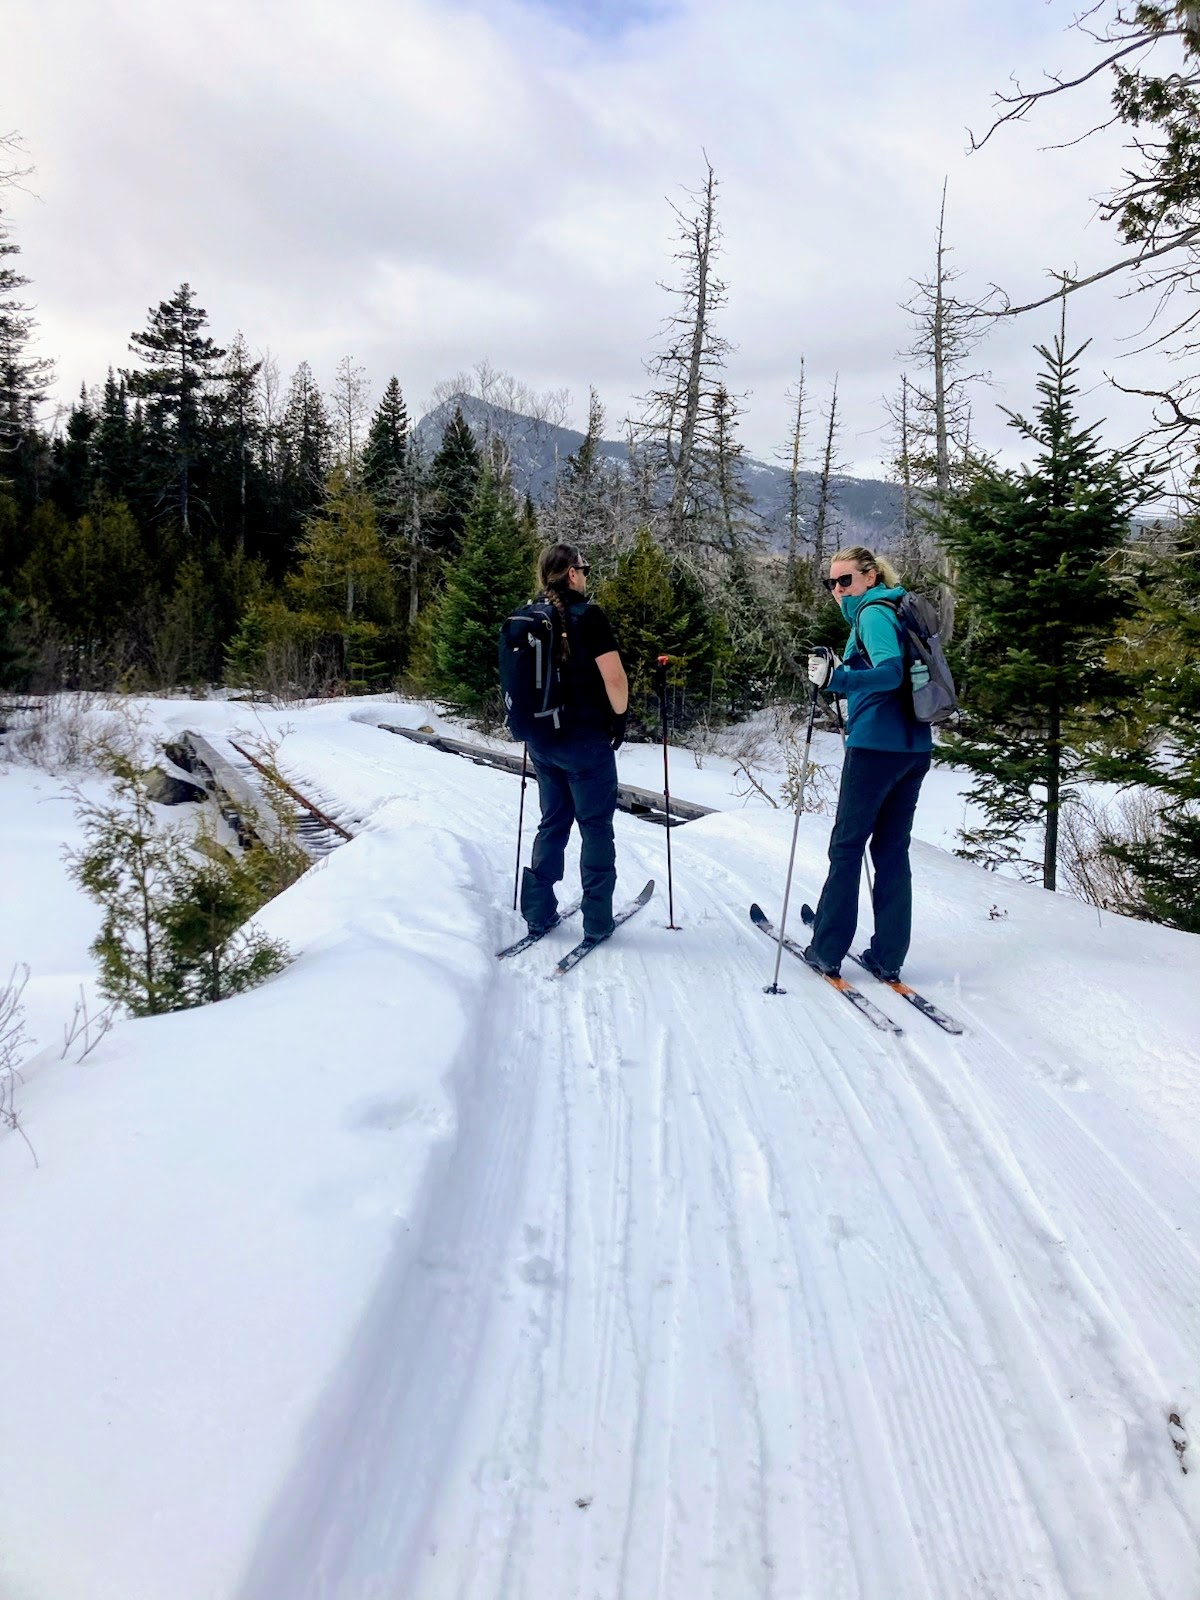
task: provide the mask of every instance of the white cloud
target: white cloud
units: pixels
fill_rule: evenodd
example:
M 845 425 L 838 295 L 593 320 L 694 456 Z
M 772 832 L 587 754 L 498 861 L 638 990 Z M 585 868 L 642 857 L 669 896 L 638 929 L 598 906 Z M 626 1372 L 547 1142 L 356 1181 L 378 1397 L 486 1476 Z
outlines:
M 719 173 L 729 301 L 721 329 L 740 347 L 730 363 L 730 387 L 751 393 L 743 433 L 749 448 L 768 458 L 787 432 L 786 389 L 804 353 L 815 394 L 840 373 L 847 457 L 866 471 L 881 452 L 882 397 L 898 383 L 908 280 L 928 272 L 942 175 L 950 175 L 949 232 L 968 290 L 995 279 L 1021 295 L 1040 288 L 1046 266 L 1096 266 L 1113 247 L 1088 202 L 1115 168 L 1110 144 L 1041 155 L 1035 148 L 1083 116 L 1082 107 L 1055 107 L 1034 127 L 1007 130 L 978 155 L 967 157 L 965 125 L 986 126 L 992 92 L 1015 67 L 1028 77 L 1081 57 L 1065 8 L 1030 0 L 899 0 L 894 4 L 703 0 L 673 6 L 576 4 L 576 0 L 347 0 L 337 9 L 313 0 L 200 0 L 186 8 L 133 0 L 102 8 L 61 0 L 17 0 L 8 19 L 7 114 L 36 159 L 41 200 L 12 206 L 48 349 L 58 357 L 64 393 L 127 360 L 127 334 L 185 278 L 193 284 L 220 341 L 240 327 L 254 347 L 271 346 L 287 371 L 306 358 L 327 382 L 342 353 L 366 365 L 377 391 L 394 371 L 415 408 L 437 379 L 486 357 L 539 388 L 569 386 L 582 412 L 589 382 L 598 385 L 614 432 L 644 386 L 642 365 L 669 304 L 656 282 L 674 277 L 672 200 L 702 180 L 704 146 Z M 1035 364 L 1030 347 L 1052 330 L 1045 317 L 998 329 L 982 355 L 1010 404 L 1029 405 Z M 1142 312 L 1103 289 L 1079 300 L 1075 328 L 1097 334 L 1089 384 Z M 1126 433 L 1141 422 L 1141 406 L 1106 392 L 1096 404 Z M 980 397 L 979 436 L 1000 444 L 1005 428 L 986 394 Z

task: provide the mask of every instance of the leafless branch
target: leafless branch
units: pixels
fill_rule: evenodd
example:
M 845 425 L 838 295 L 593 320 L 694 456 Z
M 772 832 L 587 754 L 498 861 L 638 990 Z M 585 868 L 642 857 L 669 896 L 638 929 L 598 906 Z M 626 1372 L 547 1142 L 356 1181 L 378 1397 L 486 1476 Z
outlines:
M 1033 91 L 1022 90 L 1019 84 L 1014 81 L 1017 92 L 1012 95 L 996 95 L 997 102 L 1011 108 L 993 122 L 982 139 L 977 140 L 969 128 L 970 152 L 981 150 L 997 130 L 1006 123 L 1022 120 L 1035 105 L 1042 100 L 1084 84 L 1129 55 L 1150 47 L 1164 38 L 1182 36 L 1183 29 L 1175 29 L 1156 35 L 1142 35 L 1107 56 L 1076 78 L 1068 80 L 1048 73 L 1049 87 Z
M 1016 316 L 1045 306 L 1069 294 L 1122 271 L 1139 269 L 1144 263 L 1181 247 L 1200 237 L 1200 224 L 1184 230 L 1153 250 L 1139 252 L 1136 256 L 1112 264 L 1085 278 L 1077 279 L 1065 272 L 1050 272 L 1050 276 L 1058 279 L 1060 287 L 1037 300 L 1016 306 L 1009 304 L 995 310 L 979 307 L 970 313 L 973 317 L 995 319 Z M 994 284 L 995 291 L 1005 299 L 1004 291 Z

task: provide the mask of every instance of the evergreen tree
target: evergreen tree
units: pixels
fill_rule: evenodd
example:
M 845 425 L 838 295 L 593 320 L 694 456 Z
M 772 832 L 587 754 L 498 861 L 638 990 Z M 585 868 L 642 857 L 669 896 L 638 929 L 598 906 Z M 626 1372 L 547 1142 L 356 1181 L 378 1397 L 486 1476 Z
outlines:
M 111 797 L 103 801 L 76 798 L 85 844 L 67 859 L 71 876 L 103 908 L 101 931 L 91 948 L 99 964 L 99 992 L 139 1017 L 200 1005 L 250 987 L 282 968 L 288 958 L 285 946 L 244 925 L 265 898 L 259 886 L 265 874 L 252 858 L 235 858 L 217 850 L 211 837 L 201 837 L 204 853 L 196 855 L 180 837 L 157 828 L 141 762 L 134 751 L 108 746 L 102 753 L 102 764 L 110 779 Z
M 499 687 L 497 641 L 501 622 L 528 599 L 535 579 L 536 548 L 506 489 L 488 469 L 483 472 L 468 516 L 462 553 L 450 570 L 432 620 L 431 653 L 434 681 L 441 692 L 468 709 L 488 711 L 497 707 Z
M 314 631 L 339 641 L 343 678 L 359 687 L 374 687 L 388 673 L 389 630 L 394 614 L 392 574 L 381 543 L 373 499 L 363 490 L 350 487 L 343 469 L 333 471 L 323 511 L 307 523 L 302 540 L 300 569 L 289 579 L 288 589 Z
M 169 897 L 177 844 L 158 830 L 139 762 L 127 753 L 113 749 L 103 759 L 113 794 L 105 802 L 79 797 L 76 808 L 85 844 L 67 858 L 69 875 L 103 908 L 101 930 L 90 948 L 99 965 L 99 989 L 104 998 L 124 1006 L 133 1016 L 154 1015 L 174 1009 L 176 997 L 170 982 L 162 910 Z
M 1129 631 L 1136 656 L 1133 666 L 1145 729 L 1135 744 L 1097 762 L 1098 776 L 1125 786 L 1137 783 L 1153 791 L 1161 806 L 1157 836 L 1145 842 L 1110 842 L 1107 852 L 1131 867 L 1141 887 L 1141 899 L 1125 909 L 1138 916 L 1200 934 L 1200 530 L 1192 518 L 1156 582 L 1144 593 L 1139 613 Z
M 313 512 L 321 502 L 333 460 L 333 435 L 327 407 L 307 362 L 301 362 L 290 382 L 279 426 L 279 467 L 282 487 L 288 514 L 299 522 Z
M 23 440 L 34 431 L 36 408 L 44 399 L 53 371 L 53 362 L 30 353 L 35 324 L 31 307 L 19 299 L 19 292 L 31 282 L 13 265 L 21 249 L 10 237 L 9 229 L 0 213 L 0 481 L 12 471 L 10 457 L 20 450 Z
M 0 586 L 0 690 L 17 687 L 24 682 L 28 675 L 29 665 L 28 655 L 19 638 L 20 626 L 24 616 L 24 607 L 9 590 Z
M 193 508 L 191 494 L 194 463 L 203 446 L 204 397 L 218 380 L 217 364 L 226 354 L 204 332 L 208 313 L 196 305 L 192 288 L 185 281 L 171 298 L 150 311 L 147 329 L 131 335 L 130 351 L 147 363 L 144 369 L 123 371 L 130 393 L 148 399 L 157 437 L 166 447 L 169 482 L 179 511 L 179 526 L 186 544 L 190 539 Z
M 259 686 L 266 659 L 269 640 L 267 620 L 261 607 L 257 602 L 252 602 L 243 613 L 236 631 L 226 646 L 224 654 L 224 681 L 227 686 L 238 689 L 252 689 Z
M 178 567 L 173 586 L 163 608 L 151 642 L 152 662 L 157 681 L 164 687 L 183 685 L 202 685 L 215 679 L 219 673 L 221 634 L 217 597 L 218 586 L 197 555 L 187 555 Z
M 1036 451 L 1034 462 L 1016 471 L 985 468 L 967 489 L 946 495 L 937 531 L 956 565 L 958 591 L 969 607 L 970 624 L 960 655 L 963 719 L 942 747 L 943 757 L 974 774 L 968 796 L 985 812 L 985 825 L 965 833 L 963 854 L 995 864 L 1020 860 L 1020 835 L 1038 823 L 1044 828 L 1040 878 L 1047 889 L 1055 889 L 1059 812 L 1104 728 L 1113 720 L 1127 685 L 1106 660 L 1114 626 L 1130 609 L 1130 593 L 1114 570 L 1113 557 L 1125 544 L 1132 511 L 1148 494 L 1148 477 L 1130 466 L 1128 453 L 1103 451 L 1096 440 L 1097 426 L 1083 427 L 1076 417 L 1074 376 L 1086 344 L 1068 354 L 1063 331 L 1051 348 L 1037 347 L 1045 366 L 1036 386 L 1041 398 L 1031 421 L 1009 412 L 1010 423 Z
M 55 507 L 40 507 L 32 519 L 33 549 L 23 571 L 23 582 L 42 622 L 51 622 L 72 648 L 76 680 L 92 686 L 110 682 L 116 666 L 127 660 L 141 634 L 150 594 L 149 566 L 140 532 L 125 502 L 97 499 L 87 514 L 69 523 Z
M 590 392 L 587 429 L 579 448 L 567 457 L 556 484 L 554 501 L 548 515 L 548 538 L 587 549 L 592 562 L 600 552 L 614 543 L 620 487 L 618 468 L 602 451 L 604 411 L 594 387 Z
M 165 969 L 174 1009 L 182 1009 L 218 1001 L 253 987 L 283 969 L 290 958 L 286 945 L 247 924 L 264 899 L 259 884 L 261 872 L 253 857 L 264 850 L 259 845 L 247 856 L 235 855 L 219 846 L 211 833 L 201 833 L 199 852 L 179 852 L 170 877 L 170 894 L 158 912 L 164 941 Z
M 401 523 L 409 448 L 409 423 L 407 410 L 397 377 L 393 376 L 389 381 L 371 421 L 362 458 L 362 480 L 364 488 L 373 496 L 385 533 L 394 533 Z
M 479 449 L 460 407 L 456 406 L 453 416 L 444 431 L 440 447 L 429 468 L 429 502 L 424 519 L 424 532 L 428 548 L 446 560 L 453 560 L 464 547 L 468 521 L 481 479 L 482 464 Z
M 239 330 L 232 341 L 222 369 L 223 385 L 212 398 L 214 457 L 217 479 L 213 489 L 214 515 L 224 549 L 245 554 L 249 511 L 254 498 L 262 425 L 258 382 L 263 362 L 252 360 L 247 343 Z
M 95 479 L 92 443 L 100 420 L 92 406 L 85 387 L 81 387 L 79 398 L 69 413 L 62 436 L 54 440 L 52 447 L 53 475 L 53 498 L 68 517 L 78 517 L 86 511 L 93 491 Z
M 690 720 L 692 713 L 723 694 L 725 630 L 706 603 L 701 586 L 684 562 L 673 562 L 644 526 L 638 530 L 633 545 L 618 556 L 613 574 L 597 588 L 596 597 L 612 624 L 628 676 L 632 715 L 648 728 L 657 716 L 656 688 L 658 655 L 670 654 L 669 680 L 673 691 L 672 721 L 678 726 Z
M 106 378 L 96 427 L 91 440 L 93 486 L 108 499 L 125 499 L 133 492 L 136 443 L 128 407 L 127 387 L 123 379 L 118 380 L 110 367 Z

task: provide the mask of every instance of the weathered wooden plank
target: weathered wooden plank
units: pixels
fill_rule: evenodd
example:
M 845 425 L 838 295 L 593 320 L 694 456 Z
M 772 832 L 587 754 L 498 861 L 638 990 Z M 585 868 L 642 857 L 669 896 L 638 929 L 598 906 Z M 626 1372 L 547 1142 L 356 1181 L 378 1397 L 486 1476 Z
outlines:
M 522 770 L 522 757 L 511 752 L 491 749 L 440 735 L 380 722 L 377 726 L 383 730 L 443 752 L 458 755 L 473 762 L 520 774 Z M 659 823 L 666 821 L 662 793 L 630 785 L 620 784 L 618 788 L 618 807 L 625 811 Z M 712 814 L 714 809 L 671 796 L 670 821 L 672 825 Z
M 206 785 L 225 798 L 244 829 L 272 847 L 286 841 L 287 832 L 270 803 L 228 759 L 202 736 L 191 730 L 184 730 L 169 753 L 187 770 L 202 777 Z M 297 841 L 310 854 L 315 854 L 303 839 Z M 186 759 L 174 754 L 176 748 Z

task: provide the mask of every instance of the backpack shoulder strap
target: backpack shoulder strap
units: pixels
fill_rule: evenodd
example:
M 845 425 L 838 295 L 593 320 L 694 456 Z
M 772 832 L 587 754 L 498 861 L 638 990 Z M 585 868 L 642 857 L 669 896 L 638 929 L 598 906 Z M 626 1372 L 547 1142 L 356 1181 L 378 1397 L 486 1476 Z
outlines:
M 881 598 L 865 600 L 856 612 L 853 627 L 853 635 L 856 648 L 871 662 L 870 654 L 866 649 L 861 636 L 860 627 L 860 621 L 863 611 L 872 606 L 883 606 L 888 608 L 896 618 L 899 624 L 899 602 L 893 599 Z

